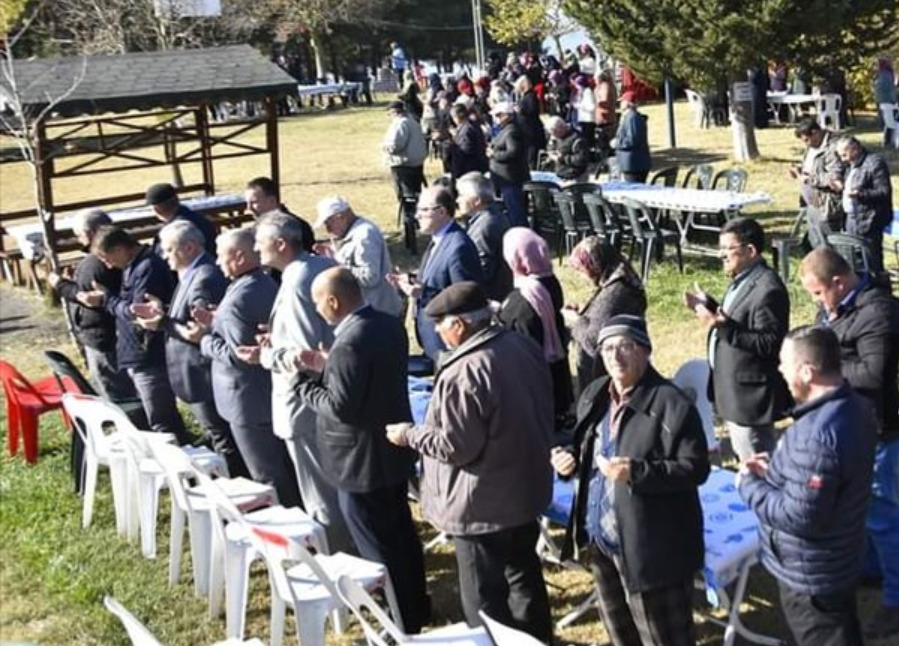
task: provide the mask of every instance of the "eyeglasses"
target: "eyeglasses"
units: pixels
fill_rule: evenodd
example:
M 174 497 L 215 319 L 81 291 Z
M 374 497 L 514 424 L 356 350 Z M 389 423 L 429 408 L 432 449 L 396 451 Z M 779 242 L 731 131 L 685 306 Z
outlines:
M 428 212 L 432 212 L 439 209 L 444 207 L 438 205 L 432 206 L 417 206 L 417 212 L 422 212 L 426 213 Z
M 632 341 L 625 341 L 616 344 L 606 343 L 600 347 L 600 351 L 603 355 L 610 356 L 614 356 L 620 354 L 623 356 L 628 356 L 634 353 L 637 347 L 636 343 Z

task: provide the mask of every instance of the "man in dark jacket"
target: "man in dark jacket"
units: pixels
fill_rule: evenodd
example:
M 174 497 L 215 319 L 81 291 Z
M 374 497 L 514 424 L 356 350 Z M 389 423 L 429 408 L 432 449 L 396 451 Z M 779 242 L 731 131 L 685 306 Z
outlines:
M 585 180 L 590 159 L 590 150 L 584 138 L 560 117 L 552 117 L 549 124 L 549 129 L 551 137 L 548 147 L 548 156 L 554 167 L 556 173 L 561 180 L 580 182 Z
M 116 319 L 101 307 L 92 308 L 82 305 L 77 299 L 78 291 L 91 291 L 97 286 L 111 293 L 120 292 L 122 273 L 120 269 L 107 267 L 90 248 L 97 231 L 102 226 L 112 225 L 112 221 L 106 213 L 98 209 L 89 209 L 75 214 L 73 230 L 86 252 L 71 279 L 52 272 L 47 280 L 67 305 L 77 338 L 82 345 L 92 382 L 102 397 L 111 401 L 124 401 L 136 397 L 134 387 L 126 372 L 119 368 L 116 356 Z
M 537 518 L 548 506 L 552 493 L 552 470 L 548 459 L 554 420 L 552 401 L 544 395 L 552 387 L 547 364 L 539 347 L 523 336 L 492 324 L 492 314 L 482 288 L 475 282 L 461 282 L 447 288 L 428 305 L 427 314 L 439 320 L 437 327 L 451 352 L 440 367 L 424 424 L 416 428 L 409 424 L 388 425 L 388 438 L 399 446 L 410 446 L 422 455 L 422 514 L 438 529 L 453 537 L 463 607 L 468 625 L 480 625 L 479 610 L 504 624 L 516 626 L 545 643 L 553 641 L 550 609 L 536 546 L 540 532 Z
M 412 518 L 407 498 L 409 475 L 415 460 L 414 452 L 389 443 L 386 433 L 387 424 L 412 420 L 407 388 L 408 339 L 398 318 L 366 306 L 359 283 L 345 267 L 335 267 L 320 273 L 313 282 L 312 296 L 319 314 L 335 328 L 335 341 L 327 355 L 313 350 L 303 350 L 299 357 L 306 368 L 322 374 L 318 379 L 302 372 L 296 388 L 297 394 L 318 414 L 316 441 L 321 454 L 325 472 L 337 489 L 340 508 L 361 556 L 385 564 L 394 585 L 403 625 L 406 633 L 418 633 L 430 617 L 430 604 L 426 589 L 423 552 Z
M 843 199 L 843 207 L 846 214 L 845 232 L 863 237 L 869 244 L 874 257 L 873 271 L 883 270 L 883 228 L 889 224 L 892 218 L 892 191 L 889 168 L 883 156 L 868 152 L 855 137 L 843 137 L 837 143 L 837 151 L 847 168 L 844 180 L 836 183 L 835 188 L 842 191 Z
M 527 226 L 527 214 L 523 186 L 531 178 L 528 166 L 528 146 L 521 128 L 516 121 L 512 104 L 507 102 L 500 102 L 493 106 L 491 112 L 499 129 L 486 153 L 490 159 L 489 167 L 491 179 L 502 198 L 511 226 Z
M 839 344 L 834 332 L 823 327 L 803 327 L 789 332 L 780 353 L 780 369 L 798 406 L 793 410 L 794 424 L 787 430 L 773 455 L 757 454 L 744 461 L 741 470 L 740 494 L 760 519 L 762 562 L 778 581 L 782 610 L 798 646 L 857 646 L 863 643 L 857 616 L 855 591 L 865 549 L 865 518 L 871 488 L 876 422 L 869 403 L 842 380 Z
M 477 249 L 482 270 L 484 291 L 489 299 L 502 302 L 513 288 L 512 273 L 502 254 L 502 246 L 503 236 L 510 227 L 509 220 L 494 201 L 494 190 L 493 183 L 478 171 L 464 175 L 456 183 L 457 205 L 468 234 Z
M 177 220 L 187 220 L 196 226 L 204 236 L 204 248 L 210 255 L 215 255 L 215 241 L 217 233 L 217 226 L 202 215 L 195 212 L 181 203 L 175 188 L 169 184 L 155 184 L 148 188 L 146 194 L 146 204 L 152 207 L 158 219 L 165 223 Z M 158 234 L 153 240 L 153 247 L 156 252 L 161 255 Z
M 840 191 L 835 188 L 844 177 L 845 167 L 836 149 L 837 138 L 835 134 L 822 128 L 815 119 L 806 119 L 799 123 L 795 129 L 795 134 L 807 147 L 800 166 L 788 168 L 789 175 L 800 182 L 801 197 L 800 206 L 810 206 L 815 217 L 822 217 L 832 231 L 838 232 L 844 229 L 845 214 L 843 210 Z M 810 221 L 810 228 L 819 223 Z
M 622 111 L 616 136 L 615 149 L 619 168 L 625 181 L 644 183 L 652 166 L 650 150 L 648 141 L 647 116 L 638 112 L 635 92 L 626 90 L 621 96 L 620 100 Z
M 802 261 L 799 271 L 802 285 L 820 307 L 816 322 L 833 330 L 839 341 L 843 376 L 854 390 L 868 399 L 877 418 L 879 435 L 875 458 L 873 487 L 867 522 L 869 545 L 867 575 L 883 577 L 883 604 L 865 626 L 865 638 L 876 639 L 899 634 L 899 384 L 899 300 L 892 296 L 888 284 L 882 285 L 872 275 L 856 275 L 842 256 L 828 248 L 819 248 L 808 254 Z
M 165 354 L 165 339 L 163 333 L 140 329 L 136 324 L 131 305 L 146 303 L 147 296 L 156 297 L 161 303 L 168 304 L 171 300 L 174 287 L 173 275 L 161 257 L 149 248 L 140 244 L 125 231 L 116 227 L 100 227 L 94 241 L 94 248 L 99 258 L 109 267 L 122 270 L 122 284 L 119 293 L 97 289 L 80 292 L 77 297 L 80 303 L 89 307 L 103 306 L 116 321 L 117 342 L 116 350 L 119 367 L 126 369 L 142 402 L 150 426 L 154 431 L 173 433 L 181 444 L 192 441 L 178 410 L 167 372 Z
M 787 388 L 777 371 L 777 358 L 782 340 L 789 327 L 789 299 L 785 286 L 773 270 L 768 267 L 762 256 L 764 249 L 764 231 L 754 219 L 738 218 L 728 222 L 722 229 L 719 239 L 719 252 L 726 274 L 731 280 L 720 305 L 701 289 L 685 292 L 685 302 L 708 332 L 708 355 L 710 367 L 709 395 L 729 434 L 733 450 L 741 461 L 753 454 L 772 450 L 775 442 L 773 423 L 781 417 L 788 404 Z
M 570 558 L 576 546 L 587 546 L 599 592 L 601 617 L 614 646 L 667 646 L 695 644 L 692 610 L 693 577 L 704 561 L 703 518 L 697 489 L 710 473 L 707 444 L 700 417 L 689 399 L 650 365 L 651 345 L 643 318 L 620 314 L 611 318 L 599 333 L 600 352 L 609 376 L 600 378 L 587 387 L 579 400 L 574 446 L 554 449 L 551 460 L 557 472 L 564 477 L 578 475 L 578 483 L 561 558 Z
M 454 126 L 452 132 L 452 139 L 447 143 L 451 177 L 456 181 L 465 174 L 473 171 L 486 172 L 488 168 L 488 162 L 486 154 L 486 139 L 480 124 L 472 119 L 469 109 L 465 105 L 457 104 L 451 107 L 451 116 Z

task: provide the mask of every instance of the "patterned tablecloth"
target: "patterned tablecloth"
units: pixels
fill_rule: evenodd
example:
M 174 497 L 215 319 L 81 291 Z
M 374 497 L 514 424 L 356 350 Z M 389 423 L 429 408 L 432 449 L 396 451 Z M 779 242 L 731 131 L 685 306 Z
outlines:
M 13 237 L 26 260 L 35 260 L 41 258 L 44 249 L 43 238 L 40 223 L 36 221 L 25 224 L 8 227 L 7 232 Z M 236 194 L 221 194 L 182 200 L 182 204 L 194 210 L 201 211 L 205 209 L 224 207 L 239 207 L 244 204 L 244 196 Z M 150 217 L 153 215 L 152 207 L 148 206 L 107 211 L 114 223 L 125 223 Z M 65 234 L 71 234 L 74 223 L 74 217 L 63 217 L 54 222 L 55 232 Z

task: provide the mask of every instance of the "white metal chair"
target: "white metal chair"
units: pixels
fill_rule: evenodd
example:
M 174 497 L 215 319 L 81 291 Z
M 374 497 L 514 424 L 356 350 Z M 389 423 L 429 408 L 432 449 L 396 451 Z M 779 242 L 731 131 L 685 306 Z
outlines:
M 885 130 L 892 130 L 892 144 L 894 148 L 899 148 L 899 104 L 893 103 L 881 103 L 878 107 L 885 125 Z
M 710 372 L 708 362 L 704 359 L 694 359 L 686 362 L 679 367 L 672 379 L 673 383 L 688 395 L 693 402 L 701 418 L 707 441 L 709 452 L 715 452 L 719 451 L 719 442 L 715 434 L 714 417 L 711 403 L 707 395 L 707 389 Z
M 323 527 L 299 508 L 287 508 L 277 505 L 243 514 L 205 473 L 197 468 L 195 475 L 202 486 L 209 500 L 212 517 L 212 549 L 210 558 L 209 610 L 212 617 L 219 616 L 221 609 L 221 597 L 224 585 L 226 604 L 227 635 L 232 638 L 243 638 L 250 565 L 253 560 L 262 556 L 256 549 L 249 536 L 249 528 L 259 528 L 285 539 L 287 547 L 282 555 L 282 560 L 294 555 L 289 545 L 296 544 L 313 549 L 320 554 L 328 554 L 326 534 Z
M 542 642 L 530 635 L 522 631 L 505 625 L 491 618 L 482 609 L 478 614 L 495 646 L 542 646 Z
M 163 646 L 147 627 L 119 602 L 112 597 L 108 595 L 104 597 L 104 606 L 121 621 L 133 646 Z M 212 646 L 265 646 L 261 640 L 255 638 L 247 641 L 231 639 L 213 644 Z
M 407 635 L 390 618 L 368 593 L 349 576 L 343 575 L 338 578 L 336 585 L 340 598 L 360 621 L 369 646 L 387 646 L 391 643 L 399 645 L 414 644 L 427 644 L 433 646 L 493 646 L 492 642 L 484 627 L 472 628 L 463 623 L 454 624 L 419 635 Z M 366 612 L 380 625 L 382 631 L 390 638 L 389 642 L 381 637 L 381 632 L 369 619 Z
M 816 103 L 816 107 L 818 115 L 818 123 L 823 128 L 827 127 L 828 122 L 832 124 L 834 129 L 838 131 L 842 129 L 842 125 L 840 115 L 842 104 L 842 97 L 837 94 L 825 94 L 820 96 Z
M 99 466 L 109 467 L 117 531 L 121 535 L 127 534 L 127 481 L 125 456 L 116 433 L 107 434 L 103 427 L 113 425 L 118 429 L 131 424 L 127 417 L 120 409 L 95 396 L 66 393 L 62 397 L 62 406 L 66 413 L 73 421 L 73 428 L 81 437 L 85 447 L 83 479 L 83 497 L 82 528 L 88 528 L 92 521 Z
M 188 520 L 195 592 L 199 596 L 208 595 L 211 542 L 210 507 L 202 486 L 190 486 L 188 480 L 195 472 L 189 455 L 180 447 L 158 443 L 151 443 L 150 448 L 156 460 L 164 469 L 171 496 L 171 516 L 169 584 L 174 585 L 179 580 L 185 516 Z M 278 503 L 274 487 L 243 478 L 221 478 L 216 482 L 236 507 L 242 510 L 250 510 Z

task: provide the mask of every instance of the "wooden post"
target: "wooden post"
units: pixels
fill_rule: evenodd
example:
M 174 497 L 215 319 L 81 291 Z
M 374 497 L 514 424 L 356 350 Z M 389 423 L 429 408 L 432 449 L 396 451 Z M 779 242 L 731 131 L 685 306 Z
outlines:
M 266 97 L 263 102 L 266 112 L 266 143 L 270 158 L 270 176 L 274 184 L 280 201 L 280 173 L 279 152 L 278 129 L 278 119 L 276 101 L 271 97 Z
M 205 192 L 206 195 L 213 195 L 215 191 L 214 169 L 213 169 L 209 124 L 205 105 L 199 105 L 195 111 L 195 118 L 197 131 L 200 141 L 203 181 L 206 187 Z
M 54 205 L 52 186 L 52 179 L 54 172 L 54 162 L 52 158 L 46 158 L 46 123 L 42 120 L 33 125 L 34 149 L 34 171 L 36 175 L 38 211 L 38 216 L 42 225 L 47 256 L 51 269 L 55 271 L 58 266 L 55 250 L 56 239 Z

